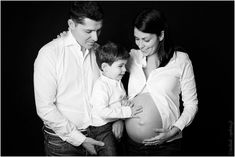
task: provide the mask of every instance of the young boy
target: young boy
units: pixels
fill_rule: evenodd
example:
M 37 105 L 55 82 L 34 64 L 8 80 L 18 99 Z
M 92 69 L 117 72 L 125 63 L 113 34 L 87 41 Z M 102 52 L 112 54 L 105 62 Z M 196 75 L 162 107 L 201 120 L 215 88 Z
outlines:
M 125 68 L 129 54 L 127 50 L 119 44 L 109 42 L 104 45 L 98 48 L 96 54 L 96 60 L 99 67 L 101 71 L 101 75 L 97 81 L 95 82 L 90 102 L 92 109 L 91 115 L 92 119 L 92 125 L 88 128 L 90 136 L 105 143 L 105 146 L 101 147 L 96 147 L 97 154 L 104 156 L 111 156 L 117 155 L 116 146 L 116 139 L 112 131 L 112 123 L 116 120 L 121 119 L 130 118 L 141 112 L 143 107 L 134 105 L 130 102 L 128 102 L 126 97 L 126 93 L 123 87 L 121 80 L 124 75 L 127 69 Z

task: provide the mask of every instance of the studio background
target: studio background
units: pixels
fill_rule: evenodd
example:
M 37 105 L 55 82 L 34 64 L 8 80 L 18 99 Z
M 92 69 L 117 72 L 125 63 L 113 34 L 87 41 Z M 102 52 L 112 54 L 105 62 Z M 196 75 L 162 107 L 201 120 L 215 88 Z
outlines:
M 108 40 L 119 42 L 126 46 L 130 50 L 134 45 L 132 21 L 137 13 L 143 9 L 149 7 L 153 7 L 164 11 L 169 25 L 172 39 L 176 44 L 184 47 L 188 52 L 193 64 L 197 87 L 199 103 L 199 110 L 192 124 L 183 130 L 183 148 L 186 155 L 234 155 L 234 79 L 234 1 L 229 1 L 225 2 L 201 1 L 196 2 L 191 1 L 171 2 L 156 1 L 140 2 L 131 1 L 127 2 L 111 2 L 101 2 L 105 13 L 104 24 L 98 43 L 102 43 Z M 70 2 L 29 2 L 11 2 L 1 1 L 1 155 L 9 155 L 13 156 L 28 155 L 44 155 L 43 148 L 42 122 L 37 115 L 35 106 L 33 84 L 33 64 L 39 50 L 43 45 L 49 42 L 61 32 L 67 30 L 67 13 L 69 9 Z M 125 77 L 122 82 L 127 83 L 127 77 Z

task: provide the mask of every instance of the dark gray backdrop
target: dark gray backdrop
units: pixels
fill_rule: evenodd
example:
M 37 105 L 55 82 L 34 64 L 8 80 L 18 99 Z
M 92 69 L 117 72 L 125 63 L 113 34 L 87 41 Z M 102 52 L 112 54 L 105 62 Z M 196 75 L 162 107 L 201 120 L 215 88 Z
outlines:
M 198 91 L 199 105 L 199 111 L 190 127 L 185 128 L 183 148 L 186 155 L 233 155 L 233 146 L 234 98 L 234 6 L 234 2 L 204 2 L 200 1 L 196 2 L 157 2 L 153 1 L 145 2 L 136 2 L 132 1 L 126 2 L 101 2 L 104 9 L 105 15 L 104 26 L 100 37 L 99 44 L 109 40 L 120 42 L 129 49 L 134 46 L 133 40 L 131 23 L 137 12 L 147 7 L 154 7 L 165 12 L 170 28 L 172 38 L 176 44 L 183 46 L 188 52 L 193 63 Z M 1 3 L 1 112 L 1 155 L 43 155 L 43 138 L 41 130 L 42 123 L 36 114 L 33 89 L 33 64 L 39 49 L 45 44 L 53 39 L 61 32 L 67 29 L 67 13 L 69 6 L 69 2 L 2 2 Z M 127 76 L 123 80 L 126 86 L 127 80 Z

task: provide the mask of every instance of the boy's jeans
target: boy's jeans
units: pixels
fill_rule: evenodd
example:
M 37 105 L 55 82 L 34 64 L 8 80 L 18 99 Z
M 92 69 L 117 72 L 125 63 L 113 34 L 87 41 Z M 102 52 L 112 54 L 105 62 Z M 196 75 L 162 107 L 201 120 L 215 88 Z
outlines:
M 101 141 L 105 143 L 105 145 L 101 147 L 100 146 L 96 146 L 96 150 L 98 155 L 101 156 L 117 156 L 117 141 L 114 135 L 113 136 L 112 127 L 112 123 L 106 123 L 108 124 L 98 127 L 90 126 L 88 129 L 88 135 L 96 140 Z

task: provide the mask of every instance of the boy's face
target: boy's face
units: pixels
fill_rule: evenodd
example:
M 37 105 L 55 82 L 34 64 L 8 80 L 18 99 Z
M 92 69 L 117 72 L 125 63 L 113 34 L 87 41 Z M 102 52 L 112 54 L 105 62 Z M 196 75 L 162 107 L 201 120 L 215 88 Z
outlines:
M 114 62 L 111 66 L 107 64 L 106 65 L 103 69 L 103 75 L 105 75 L 105 76 L 118 81 L 121 80 L 124 75 L 126 71 L 126 66 L 127 60 L 118 60 Z

